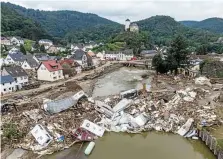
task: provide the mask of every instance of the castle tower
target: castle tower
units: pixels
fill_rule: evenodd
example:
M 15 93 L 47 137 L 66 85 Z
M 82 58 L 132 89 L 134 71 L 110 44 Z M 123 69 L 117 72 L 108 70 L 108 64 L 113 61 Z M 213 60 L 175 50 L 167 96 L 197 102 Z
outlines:
M 125 31 L 128 31 L 130 26 L 130 22 L 131 23 L 129 19 L 126 19 L 125 24 Z

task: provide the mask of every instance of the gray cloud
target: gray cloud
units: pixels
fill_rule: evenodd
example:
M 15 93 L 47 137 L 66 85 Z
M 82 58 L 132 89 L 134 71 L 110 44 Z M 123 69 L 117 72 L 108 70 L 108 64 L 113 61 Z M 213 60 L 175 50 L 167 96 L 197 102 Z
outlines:
M 7 1 L 29 8 L 45 10 L 74 10 L 82 12 L 94 13 L 98 15 L 118 22 L 123 23 L 126 18 L 130 18 L 133 21 L 144 19 L 156 15 L 168 15 L 178 20 L 201 20 L 212 17 L 223 17 L 223 12 L 221 7 L 223 6 L 223 1 L 219 0 L 213 1 L 209 0 L 205 1 L 201 0 L 194 1 L 186 0 L 171 1 L 163 0 L 152 0 L 154 1 L 146 0 L 86 0 L 67 0 L 63 1 L 47 0 L 26 0 L 28 1 L 22 0 L 2 0 Z

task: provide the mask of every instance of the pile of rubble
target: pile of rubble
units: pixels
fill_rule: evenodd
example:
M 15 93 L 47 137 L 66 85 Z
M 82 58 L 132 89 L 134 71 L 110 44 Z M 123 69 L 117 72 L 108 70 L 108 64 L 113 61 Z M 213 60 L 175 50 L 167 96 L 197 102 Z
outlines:
M 206 90 L 200 87 L 188 87 L 174 91 L 173 91 L 167 95 L 166 92 L 162 92 L 156 91 L 154 94 L 152 91 L 146 92 L 139 92 L 134 89 L 122 92 L 118 95 L 112 96 L 103 100 L 97 100 L 89 97 L 75 85 L 75 89 L 77 87 L 77 93 L 67 92 L 66 96 L 61 95 L 54 100 L 50 99 L 44 99 L 43 104 L 33 104 L 29 103 L 29 107 L 25 107 L 25 110 L 16 112 L 12 114 L 7 114 L 2 117 L 2 124 L 9 122 L 16 123 L 19 130 L 25 134 L 14 146 L 33 151 L 35 153 L 42 155 L 49 154 L 69 147 L 75 143 L 81 141 L 92 141 L 98 137 L 102 137 L 105 131 L 136 133 L 152 130 L 176 133 L 182 136 L 189 137 L 196 139 L 197 133 L 196 131 L 197 125 L 204 126 L 210 126 L 220 121 L 222 119 L 215 113 L 215 107 L 209 103 L 203 104 L 199 104 L 199 101 L 209 96 L 209 90 Z M 211 88 L 212 87 L 205 78 L 203 78 L 194 80 L 197 85 L 206 85 Z M 219 101 L 220 96 L 215 100 Z
M 122 132 L 132 132 L 132 133 L 151 130 L 170 132 L 176 133 L 180 128 L 189 118 L 193 117 L 193 121 L 197 123 L 205 122 L 208 125 L 212 125 L 216 121 L 217 117 L 213 109 L 208 106 L 198 106 L 195 98 L 197 95 L 196 89 L 188 88 L 185 90 L 181 90 L 177 91 L 170 101 L 166 102 L 162 99 L 157 101 L 154 100 L 149 96 L 146 97 L 138 96 L 132 99 L 120 99 L 120 102 L 113 107 L 108 105 L 107 101 L 111 101 L 113 99 L 107 100 L 103 103 L 95 100 L 95 105 L 101 109 L 95 108 L 105 116 L 102 119 L 98 124 L 106 128 L 107 131 Z M 118 100 L 116 96 L 114 100 Z

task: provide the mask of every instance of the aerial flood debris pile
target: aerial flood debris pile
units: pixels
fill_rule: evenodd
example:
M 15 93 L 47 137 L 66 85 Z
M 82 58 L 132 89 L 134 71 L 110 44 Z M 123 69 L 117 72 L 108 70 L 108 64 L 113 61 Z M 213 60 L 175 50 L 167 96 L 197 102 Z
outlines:
M 69 96 L 54 100 L 46 99 L 40 104 L 30 103 L 24 107 L 22 111 L 9 112 L 2 116 L 2 122 L 3 130 L 8 123 L 13 123 L 17 131 L 22 132 L 21 136 L 13 143 L 13 147 L 20 147 L 24 149 L 31 150 L 35 153 L 42 155 L 48 154 L 68 148 L 76 142 L 83 141 L 91 141 L 103 136 L 105 131 L 136 133 L 152 130 L 170 132 L 178 134 L 182 136 L 197 139 L 197 126 L 211 126 L 217 124 L 222 124 L 222 116 L 215 111 L 217 107 L 222 106 L 222 96 L 223 84 L 212 85 L 207 78 L 201 78 L 194 81 L 185 82 L 181 83 L 179 87 L 174 90 L 170 88 L 170 92 L 163 91 L 163 85 L 161 89 L 156 85 L 151 87 L 149 91 L 138 91 L 134 89 L 123 92 L 118 95 L 108 97 L 102 100 L 96 100 L 88 96 L 82 91 L 76 92 Z M 179 85 L 179 79 L 174 80 L 167 80 Z M 7 136 L 3 136 L 3 145 L 7 142 Z M 165 81 L 165 78 L 160 77 L 160 80 Z

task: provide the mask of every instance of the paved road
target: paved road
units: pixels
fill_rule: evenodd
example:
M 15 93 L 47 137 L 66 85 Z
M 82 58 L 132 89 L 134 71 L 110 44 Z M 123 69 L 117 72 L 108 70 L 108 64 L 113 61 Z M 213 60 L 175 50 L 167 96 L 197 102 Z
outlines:
M 95 73 L 95 71 L 100 70 L 103 68 L 108 66 L 111 65 L 111 62 L 107 61 L 109 62 L 105 62 L 107 63 L 93 70 L 83 72 L 73 77 L 66 80 L 62 80 L 61 82 L 61 80 L 57 82 L 49 83 L 40 85 L 40 87 L 38 88 L 28 90 L 24 90 L 16 92 L 10 93 L 12 94 L 7 94 L 1 97 L 1 99 L 7 99 L 13 96 L 20 95 L 27 95 L 35 91 L 40 91 L 48 88 L 53 87 L 64 84 L 65 82 L 72 81 L 82 78 L 87 75 L 90 75 Z

